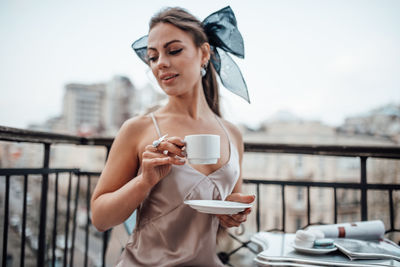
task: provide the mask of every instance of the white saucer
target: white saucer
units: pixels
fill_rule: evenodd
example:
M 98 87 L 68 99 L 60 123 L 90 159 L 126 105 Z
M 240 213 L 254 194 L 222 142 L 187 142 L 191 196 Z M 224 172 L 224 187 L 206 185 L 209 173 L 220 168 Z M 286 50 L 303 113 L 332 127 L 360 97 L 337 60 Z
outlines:
M 214 214 L 236 214 L 243 211 L 247 208 L 251 207 L 253 205 L 251 204 L 241 203 L 237 202 L 217 200 L 187 200 L 183 202 L 188 205 L 192 208 L 197 210 L 198 211 L 203 213 Z
M 337 248 L 336 246 L 332 248 L 308 248 L 295 245 L 297 244 L 292 243 L 291 245 L 293 246 L 296 251 L 309 254 L 317 254 L 315 255 L 322 254 L 326 254 L 337 250 Z

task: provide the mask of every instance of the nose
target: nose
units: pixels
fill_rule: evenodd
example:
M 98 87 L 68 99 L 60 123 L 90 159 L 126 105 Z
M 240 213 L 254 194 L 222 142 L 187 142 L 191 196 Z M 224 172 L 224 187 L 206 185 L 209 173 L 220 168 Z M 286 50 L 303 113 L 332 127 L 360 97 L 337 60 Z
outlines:
M 167 56 L 163 54 L 160 54 L 157 62 L 157 68 L 160 69 L 166 68 L 170 66 L 170 64 L 169 60 Z

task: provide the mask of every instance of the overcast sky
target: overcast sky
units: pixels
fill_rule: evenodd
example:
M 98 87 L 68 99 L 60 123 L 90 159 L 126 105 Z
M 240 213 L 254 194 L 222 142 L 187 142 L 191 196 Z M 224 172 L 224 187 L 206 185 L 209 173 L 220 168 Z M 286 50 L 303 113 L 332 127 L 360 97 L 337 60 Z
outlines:
M 254 125 L 280 111 L 289 111 L 305 119 L 319 120 L 330 125 L 340 125 L 345 117 L 359 114 L 388 103 L 400 104 L 400 1 L 395 0 L 355 1 L 351 0 L 313 1 L 298 0 L 252 1 L 217 1 L 213 0 L 191 1 L 98 1 L 58 1 L 42 0 L 34 1 L 2 0 L 0 4 L 0 125 L 24 128 L 30 123 L 39 123 L 60 114 L 65 84 L 70 82 L 93 83 L 109 81 L 114 75 L 128 76 L 137 87 L 142 87 L 149 80 L 146 74 L 147 67 L 137 58 L 130 46 L 133 41 L 147 33 L 149 18 L 163 6 L 180 6 L 186 8 L 201 20 L 214 11 L 230 5 L 235 13 L 245 44 L 246 59 L 235 59 L 241 69 L 247 83 L 251 100 L 250 104 L 222 89 L 224 114 L 227 118 L 236 123 L 242 122 Z

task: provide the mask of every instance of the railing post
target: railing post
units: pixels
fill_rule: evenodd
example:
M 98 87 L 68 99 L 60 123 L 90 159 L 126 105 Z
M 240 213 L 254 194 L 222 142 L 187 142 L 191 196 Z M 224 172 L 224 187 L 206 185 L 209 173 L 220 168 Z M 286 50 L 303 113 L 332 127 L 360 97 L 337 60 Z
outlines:
M 310 216 L 311 211 L 310 200 L 310 188 L 311 187 L 307 186 L 307 226 L 309 226 L 311 222 L 310 223 L 311 219 Z
M 111 231 L 112 230 L 108 230 L 103 233 L 103 239 L 102 256 L 102 267 L 105 267 L 106 265 L 106 255 L 109 238 L 109 235 Z M 106 155 L 106 159 L 107 161 L 110 152 L 111 146 L 107 146 L 106 148 L 107 150 Z
M 389 196 L 390 212 L 390 230 L 394 230 L 395 229 L 394 216 L 394 212 L 393 195 L 393 189 L 390 189 L 389 192 Z
M 42 177 L 41 197 L 40 208 L 40 213 L 39 232 L 38 249 L 37 266 L 45 266 L 46 246 L 46 222 L 47 204 L 48 182 L 48 173 L 44 173 Z M 43 169 L 49 169 L 50 151 L 50 144 L 45 142 L 44 147 L 44 154 Z
M 338 206 L 337 208 L 337 189 L 335 185 L 334 190 L 334 223 L 337 224 L 338 217 L 337 210 Z
M 6 176 L 5 201 L 4 213 L 3 238 L 3 251 L 2 266 L 5 267 L 6 267 L 7 261 L 7 248 L 8 234 L 9 214 L 9 205 L 10 185 L 10 176 L 8 175 Z
M 71 251 L 70 258 L 70 266 L 74 266 L 74 256 L 75 244 L 76 226 L 76 221 L 78 205 L 79 201 L 80 183 L 80 177 L 81 179 L 80 171 L 77 175 L 77 181 L 75 194 L 74 207 L 73 216 L 72 235 Z
M 84 266 L 87 267 L 88 265 L 88 259 L 89 241 L 89 235 L 91 219 L 90 216 L 90 203 L 91 185 L 90 181 L 91 177 L 90 175 L 87 175 L 87 190 L 86 197 L 87 215 L 87 221 L 85 229 L 85 247 L 84 262 Z
M 105 267 L 106 265 L 106 258 L 107 246 L 110 232 L 112 231 L 110 230 L 106 230 L 108 231 L 103 232 L 103 239 L 102 256 L 102 267 Z
M 27 201 L 28 181 L 28 175 L 24 175 L 24 180 L 23 201 L 23 205 L 22 224 L 22 229 L 21 246 L 20 261 L 20 265 L 21 267 L 25 266 L 25 253 L 26 233 L 26 222 L 27 211 L 26 209 L 27 205 Z
M 282 184 L 281 188 L 282 192 L 281 190 L 282 198 L 282 231 L 285 232 L 285 226 L 286 216 L 286 212 L 285 195 L 285 186 L 286 185 Z
M 363 156 L 360 157 L 361 163 L 361 167 L 360 165 L 361 173 L 360 181 L 361 189 L 361 219 L 362 221 L 366 221 L 368 219 L 367 206 L 367 157 Z
M 259 187 L 260 185 L 261 184 L 257 183 L 257 207 L 256 218 L 257 228 L 257 232 L 261 231 L 260 230 L 260 191 Z
M 68 252 L 69 232 L 70 212 L 70 207 L 71 193 L 72 173 L 71 171 L 69 174 L 69 176 L 68 185 L 66 209 L 66 216 L 65 231 L 64 238 L 65 236 L 64 245 L 64 250 L 63 263 L 63 267 L 67 267 L 68 257 Z
M 52 247 L 52 267 L 56 266 L 56 257 L 55 253 L 56 249 L 57 227 L 58 209 L 58 185 L 59 175 L 60 174 L 56 173 L 55 182 L 54 198 L 55 204 L 54 202 L 53 227 Z

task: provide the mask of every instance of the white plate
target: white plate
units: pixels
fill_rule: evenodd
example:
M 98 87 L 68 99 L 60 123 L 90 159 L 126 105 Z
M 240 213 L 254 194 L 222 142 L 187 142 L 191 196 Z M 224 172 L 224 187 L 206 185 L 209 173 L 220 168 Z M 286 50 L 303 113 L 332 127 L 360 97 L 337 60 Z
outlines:
M 188 205 L 192 208 L 197 210 L 198 211 L 203 213 L 216 214 L 236 214 L 243 211 L 247 208 L 248 208 L 252 206 L 252 204 L 241 203 L 237 202 L 217 200 L 187 200 L 183 202 Z
M 292 243 L 292 245 L 296 251 L 309 254 L 326 254 L 337 250 L 337 247 L 325 249 L 326 248 L 308 248 L 295 245 L 297 244 Z

